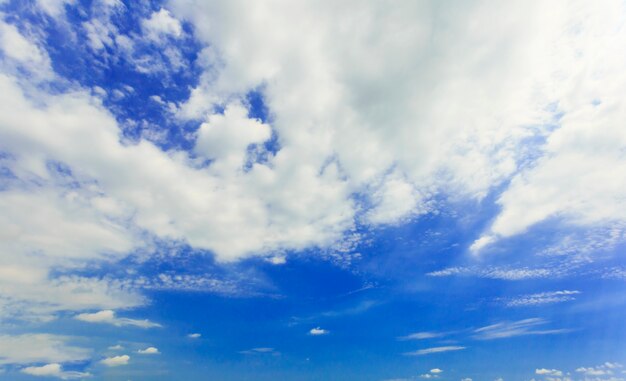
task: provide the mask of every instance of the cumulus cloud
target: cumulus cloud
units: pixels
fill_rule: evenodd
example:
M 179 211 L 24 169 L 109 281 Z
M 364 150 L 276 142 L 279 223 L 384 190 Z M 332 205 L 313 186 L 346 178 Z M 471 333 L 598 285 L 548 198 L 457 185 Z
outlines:
M 142 328 L 148 328 L 161 327 L 161 325 L 150 321 L 146 319 L 143 320 L 117 317 L 113 310 L 104 310 L 94 313 L 83 313 L 75 316 L 75 319 L 86 322 L 93 323 L 103 323 L 118 326 L 134 326 Z
M 309 335 L 315 336 L 326 335 L 330 332 L 329 331 L 321 328 L 319 327 L 315 327 L 317 328 L 313 328 L 309 331 Z
M 166 36 L 180 37 L 183 33 L 180 21 L 173 17 L 167 9 L 162 8 L 158 11 L 153 12 L 149 18 L 142 21 L 142 27 L 145 34 L 150 38 L 158 41 L 161 37 Z
M 87 372 L 71 371 L 64 371 L 61 365 L 57 363 L 53 363 L 40 366 L 32 366 L 21 369 L 21 372 L 32 376 L 55 377 L 60 378 L 64 380 L 73 379 L 78 379 L 82 378 L 91 377 L 91 374 Z
M 138 350 L 137 353 L 147 355 L 160 354 L 159 350 L 155 347 L 149 347 L 147 348 Z
M 122 355 L 118 356 L 108 357 L 100 361 L 100 363 L 109 367 L 114 367 L 128 364 L 130 359 L 130 356 L 126 355 Z
M 537 369 L 535 370 L 535 374 L 539 375 L 543 375 L 559 377 L 563 376 L 563 372 L 559 370 L 554 369 L 550 369 L 540 368 L 542 369 Z
M 25 334 L 21 335 L 4 335 L 0 336 L 0 364 L 19 364 L 42 363 L 59 363 L 85 360 L 90 357 L 91 351 L 84 348 L 73 346 L 69 343 L 72 339 L 66 336 L 46 334 Z

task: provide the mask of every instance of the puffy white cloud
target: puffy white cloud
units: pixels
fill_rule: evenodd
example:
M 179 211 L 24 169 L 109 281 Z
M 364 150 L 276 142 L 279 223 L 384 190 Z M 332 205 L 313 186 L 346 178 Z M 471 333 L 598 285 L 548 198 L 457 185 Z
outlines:
M 158 40 L 163 36 L 170 35 L 174 37 L 180 37 L 182 34 L 182 27 L 180 21 L 173 17 L 167 9 L 162 8 L 158 11 L 153 12 L 149 18 L 142 21 L 142 27 L 145 34 L 151 39 Z
M 315 327 L 317 328 L 313 328 L 309 331 L 309 335 L 316 336 L 326 335 L 330 332 L 327 330 L 323 329 L 319 327 Z
M 540 368 L 542 369 L 537 369 L 535 370 L 535 374 L 539 375 L 554 376 L 559 377 L 563 376 L 563 372 L 559 370 L 554 369 L 550 369 Z
M 52 76 L 52 70 L 49 56 L 46 51 L 39 46 L 34 39 L 22 34 L 17 27 L 4 21 L 4 15 L 0 12 L 0 49 L 5 56 L 0 65 L 1 71 L 15 72 L 14 66 L 18 65 L 26 70 L 35 77 L 34 80 L 50 79 Z
M 104 310 L 94 313 L 83 313 L 75 316 L 75 319 L 91 323 L 100 323 L 111 324 L 117 326 L 134 326 L 142 328 L 148 328 L 161 327 L 161 325 L 150 321 L 146 319 L 143 320 L 117 317 L 113 310 Z
M 412 356 L 419 356 L 440 353 L 463 350 L 467 348 L 463 346 L 454 346 L 444 346 L 432 347 L 405 353 L 405 355 Z
M 19 364 L 42 363 L 59 363 L 85 360 L 90 357 L 91 350 L 86 349 L 69 345 L 70 337 L 57 335 L 45 334 L 25 334 L 21 335 L 0 335 L 0 364 Z
M 201 334 L 199 333 L 190 333 L 192 334 L 188 334 L 187 337 L 193 339 L 197 339 L 201 337 Z
M 57 363 L 53 363 L 40 366 L 32 366 L 21 369 L 21 372 L 27 374 L 34 376 L 53 377 L 64 379 L 76 379 L 89 377 L 92 375 L 88 372 L 70 371 L 63 371 L 62 366 Z
M 479 198 L 511 176 L 516 176 L 500 199 L 503 210 L 491 229 L 472 246 L 475 252 L 502 237 L 523 232 L 528 226 L 556 214 L 583 226 L 607 220 L 625 220 L 616 207 L 623 184 L 614 178 L 624 164 L 620 151 L 625 146 L 620 121 L 623 58 L 612 53 L 622 49 L 624 31 L 619 22 L 625 11 L 618 0 L 603 8 L 562 2 L 469 3 L 462 11 L 429 3 L 401 2 L 391 9 L 378 3 L 304 3 L 296 7 L 281 3 L 210 2 L 179 0 L 171 2 L 174 12 L 194 24 L 198 36 L 211 46 L 204 52 L 208 63 L 204 79 L 181 110 L 181 115 L 201 118 L 226 98 L 263 85 L 283 151 L 307 152 L 296 159 L 319 168 L 331 157 L 339 162 L 351 190 L 366 191 L 377 208 L 368 213 L 370 223 L 392 223 L 428 209 L 428 201 L 435 192 L 457 197 Z M 529 137 L 548 140 L 536 164 L 515 175 L 537 150 L 537 146 L 526 147 Z M 589 135 L 593 142 L 579 152 L 576 145 Z M 565 114 L 555 131 L 549 127 L 561 111 Z M 391 169 L 400 175 L 386 179 Z M 600 86 L 607 81 L 613 83 L 605 89 Z M 595 99 L 604 99 L 599 105 L 592 105 Z
M 113 367 L 125 365 L 129 364 L 130 356 L 126 355 L 121 355 L 119 356 L 108 357 L 100 361 L 100 363 L 109 367 Z
M 271 128 L 267 125 L 255 120 L 248 118 L 248 110 L 240 104 L 229 104 L 222 114 L 215 114 L 208 117 L 207 122 L 203 123 L 197 132 L 198 136 L 196 141 L 195 152 L 216 161 L 212 166 L 213 170 L 229 173 L 242 168 L 246 155 L 246 149 L 249 145 L 261 143 L 271 138 Z
M 437 374 L 441 373 L 444 371 L 438 368 L 433 368 L 435 369 L 431 369 L 430 372 L 430 373 Z
M 158 354 L 160 353 L 158 349 L 155 347 L 149 347 L 147 348 L 138 350 L 137 353 L 142 354 L 149 355 Z
M 626 63 L 626 59 L 621 55 L 612 53 L 623 49 L 626 30 L 621 22 L 625 11 L 623 2 L 607 2 L 605 7 L 595 7 L 585 3 L 567 9 L 573 19 L 581 20 L 574 29 L 573 24 L 554 55 L 559 68 L 556 72 L 560 81 L 553 84 L 559 110 L 563 115 L 559 122 L 559 128 L 549 135 L 542 149 L 542 157 L 531 167 L 516 175 L 509 186 L 497 201 L 502 207 L 489 232 L 475 243 L 475 249 L 480 249 L 482 242 L 491 241 L 523 232 L 533 225 L 549 218 L 561 219 L 570 224 L 580 226 L 608 226 L 626 221 L 626 207 L 622 190 L 626 185 L 624 177 L 617 174 L 626 172 L 626 161 L 623 153 L 626 146 L 626 133 L 622 127 L 626 109 L 622 96 L 626 82 L 626 77 L 621 69 Z

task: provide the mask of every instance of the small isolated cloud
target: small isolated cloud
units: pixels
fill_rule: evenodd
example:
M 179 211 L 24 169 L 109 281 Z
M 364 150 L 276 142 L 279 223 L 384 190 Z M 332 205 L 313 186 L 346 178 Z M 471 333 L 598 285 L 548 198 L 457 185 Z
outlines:
M 323 329 L 319 327 L 315 327 L 317 328 L 312 328 L 309 332 L 310 335 L 315 336 L 327 335 L 330 332 L 327 330 Z
M 136 352 L 140 354 L 150 355 L 154 354 L 158 354 L 160 353 L 158 349 L 155 347 L 147 347 L 149 348 L 137 350 L 139 351 Z
M 554 369 L 550 369 L 540 368 L 542 369 L 537 369 L 535 370 L 535 374 L 539 375 L 550 376 L 561 377 L 563 374 L 564 373 L 560 370 Z
M 434 378 L 438 378 L 440 373 L 441 373 L 444 371 L 438 368 L 434 368 L 429 371 L 429 373 L 424 374 L 420 375 L 420 378 L 429 379 Z
M 462 381 L 474 381 L 470 378 L 464 378 L 462 379 L 460 380 Z
M 531 318 L 512 322 L 507 321 L 487 326 L 477 329 L 474 331 L 476 339 L 487 340 L 507 338 L 519 336 L 536 335 L 544 335 L 559 334 L 569 332 L 569 329 L 541 329 L 537 327 L 545 325 L 549 322 L 540 318 Z
M 56 377 L 65 380 L 83 378 L 92 376 L 91 374 L 86 372 L 72 371 L 64 371 L 61 365 L 57 363 L 46 364 L 48 365 L 38 366 L 33 366 L 27 367 L 22 369 L 21 372 L 32 376 L 51 377 Z
M 457 351 L 466 349 L 466 347 L 462 346 L 441 346 L 439 347 L 435 347 L 427 348 L 415 351 L 405 353 L 405 355 L 412 356 L 419 356 L 437 353 L 440 353 L 453 351 Z
M 125 348 L 123 346 L 118 344 L 119 345 L 109 346 L 108 349 L 111 350 L 121 350 Z
M 188 334 L 187 337 L 193 339 L 197 339 L 201 337 L 201 334 L 199 333 L 190 333 L 192 334 Z
M 128 364 L 130 359 L 130 356 L 126 355 L 122 355 L 118 356 L 108 357 L 100 361 L 100 363 L 109 367 L 114 367 Z
M 94 313 L 83 313 L 76 316 L 75 315 L 75 319 L 86 322 L 93 323 L 98 323 L 111 324 L 115 326 L 134 326 L 142 328 L 146 328 L 161 327 L 161 325 L 157 323 L 152 322 L 146 319 L 142 320 L 126 318 L 118 318 L 113 310 L 104 310 Z

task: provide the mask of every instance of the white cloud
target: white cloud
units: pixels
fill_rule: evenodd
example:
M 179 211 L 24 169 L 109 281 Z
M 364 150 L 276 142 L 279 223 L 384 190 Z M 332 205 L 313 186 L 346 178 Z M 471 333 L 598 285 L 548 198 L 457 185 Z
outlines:
M 140 350 L 136 351 L 140 354 L 150 355 L 154 354 L 158 354 L 160 353 L 158 349 L 155 347 L 150 347 Z
M 601 365 L 593 367 L 580 367 L 576 369 L 576 372 L 581 373 L 589 377 L 593 377 L 612 376 L 617 369 L 622 368 L 622 365 L 619 363 L 615 363 L 607 362 Z
M 542 369 L 537 369 L 535 370 L 535 374 L 539 375 L 550 376 L 560 377 L 563 376 L 563 372 L 559 370 L 554 369 L 550 369 L 540 368 Z
M 16 71 L 12 66 L 16 64 L 25 69 L 36 78 L 34 80 L 50 79 L 52 76 L 52 70 L 49 56 L 45 51 L 38 46 L 34 39 L 22 34 L 16 26 L 6 23 L 3 19 L 3 14 L 0 13 L 0 49 L 5 57 L 1 59 L 0 70 L 12 72 Z
M 66 336 L 44 334 L 25 334 L 21 335 L 0 335 L 0 364 L 18 364 L 41 363 L 59 363 L 85 360 L 90 357 L 90 350 L 83 348 L 72 346 L 67 343 L 72 339 Z
M 32 366 L 21 369 L 21 372 L 27 374 L 34 376 L 53 377 L 60 378 L 64 380 L 71 379 L 76 379 L 89 377 L 92 375 L 88 372 L 70 371 L 63 371 L 62 366 L 57 363 L 53 363 L 40 366 Z
M 125 348 L 122 345 L 118 344 L 117 345 L 109 346 L 108 349 L 111 350 L 121 350 Z
M 260 347 L 256 348 L 253 348 L 248 350 L 244 350 L 239 352 L 241 354 L 250 355 L 269 354 L 275 356 L 280 356 L 280 352 L 276 351 L 274 348 L 268 347 Z
M 575 295 L 580 294 L 580 291 L 570 290 L 563 290 L 561 291 L 545 292 L 526 295 L 515 298 L 505 299 L 504 301 L 505 305 L 511 307 L 534 306 L 557 303 L 575 300 Z
M 122 355 L 118 356 L 108 357 L 100 361 L 100 363 L 109 367 L 114 367 L 128 364 L 130 359 L 130 356 L 126 355 Z
M 559 218 L 569 224 L 586 227 L 605 226 L 626 221 L 626 206 L 622 190 L 626 185 L 624 177 L 615 175 L 626 171 L 626 161 L 622 152 L 626 146 L 626 133 L 621 126 L 626 110 L 622 95 L 626 80 L 622 68 L 626 63 L 625 57 L 612 53 L 623 49 L 626 30 L 621 22 L 625 11 L 623 2 L 614 1 L 599 9 L 584 2 L 567 10 L 570 16 L 581 21 L 567 31 L 553 56 L 557 59 L 559 81 L 553 85 L 556 98 L 559 102 L 558 109 L 563 115 L 559 122 L 559 128 L 549 135 L 542 151 L 543 156 L 531 167 L 516 175 L 498 201 L 502 209 L 486 236 L 507 237 L 524 232 L 533 225 L 549 218 Z
M 432 354 L 439 353 L 454 351 L 458 351 L 466 349 L 466 347 L 462 346 L 440 346 L 438 347 L 432 347 L 405 353 L 405 355 L 412 356 L 419 356 Z
M 261 143 L 271 138 L 271 128 L 267 125 L 255 120 L 249 119 L 247 115 L 248 110 L 239 104 L 231 104 L 225 109 L 223 114 L 217 114 L 209 116 L 206 122 L 201 125 L 198 131 L 198 136 L 194 151 L 216 161 L 212 168 L 216 171 L 228 173 L 242 168 L 246 155 L 246 148 L 251 144 Z
M 427 273 L 426 275 L 434 277 L 461 276 L 475 276 L 483 278 L 515 281 L 520 280 L 553 277 L 561 275 L 567 269 L 559 268 L 519 268 L 497 267 L 490 266 L 485 268 L 473 267 L 451 267 Z
M 145 34 L 150 38 L 157 41 L 162 37 L 169 35 L 175 37 L 180 37 L 182 34 L 182 27 L 179 21 L 173 17 L 169 11 L 163 8 L 156 12 L 156 11 L 151 14 L 150 18 L 142 21 L 142 28 Z
M 109 324 L 117 326 L 134 326 L 142 328 L 148 328 L 161 327 L 161 325 L 150 321 L 146 319 L 143 320 L 117 317 L 113 310 L 104 310 L 94 313 L 83 313 L 75 316 L 75 319 L 91 323 L 100 323 Z
M 406 336 L 400 337 L 399 340 L 422 340 L 442 337 L 448 334 L 444 332 L 416 332 L 418 333 L 413 333 Z
M 430 372 L 430 373 L 437 374 L 441 373 L 444 371 L 438 368 L 433 368 L 435 369 L 431 369 Z
M 75 0 L 37 0 L 36 2 L 41 9 L 48 14 L 53 17 L 57 17 L 62 16 L 65 10 L 66 4 L 71 4 L 75 3 Z
M 531 318 L 512 322 L 507 321 L 498 323 L 480 328 L 474 330 L 475 335 L 474 337 L 481 340 L 487 340 L 507 338 L 519 336 L 536 335 L 548 335 L 565 333 L 571 331 L 568 329 L 542 329 L 538 327 L 548 324 L 548 321 L 540 318 Z
M 188 334 L 187 337 L 193 339 L 197 339 L 201 337 L 201 334 L 199 333 L 190 333 L 192 334 Z
M 315 327 L 317 328 L 312 328 L 309 332 L 309 334 L 315 336 L 326 335 L 330 332 L 327 330 L 323 329 L 319 327 Z

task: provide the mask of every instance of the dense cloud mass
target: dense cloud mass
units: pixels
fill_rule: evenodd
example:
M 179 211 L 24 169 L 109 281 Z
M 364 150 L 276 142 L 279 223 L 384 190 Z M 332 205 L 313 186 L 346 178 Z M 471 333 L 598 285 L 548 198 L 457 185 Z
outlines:
M 186 98 L 168 101 L 152 95 L 168 123 L 197 126 L 183 134 L 187 147 L 163 148 L 156 129 L 133 140 L 122 133 L 128 122 L 107 107 L 107 98 L 135 97 L 131 86 L 114 92 L 64 77 L 56 71 L 42 31 L 17 26 L 10 14 L 0 14 L 0 317 L 45 322 L 70 311 L 79 321 L 148 328 L 160 325 L 147 320 L 116 317 L 114 310 L 146 305 L 148 299 L 128 280 L 72 274 L 93 266 L 114 263 L 158 242 L 177 242 L 210 254 L 223 265 L 260 255 L 282 265 L 287 254 L 311 249 L 332 250 L 358 240 L 357 231 L 401 224 L 441 210 L 456 202 L 477 203 L 492 195 L 499 211 L 463 251 L 480 256 L 503 240 L 522 234 L 543 221 L 555 220 L 560 228 L 610 229 L 609 242 L 622 241 L 626 224 L 626 152 L 625 57 L 626 41 L 624 2 L 607 0 L 602 8 L 584 1 L 470 1 L 451 5 L 437 1 L 368 2 L 172 0 L 141 18 L 138 32 L 125 33 L 111 21 L 126 9 L 119 1 L 96 2 L 101 12 L 79 25 L 89 49 L 112 62 L 129 61 L 139 73 L 199 73 Z M 66 346 L 66 338 L 41 334 L 4 337 L 19 348 L 27 338 L 42 343 L 42 351 L 31 358 L 21 352 L 1 358 L 7 363 L 43 363 L 23 369 L 24 374 L 76 378 L 86 374 L 64 370 L 60 363 L 87 358 L 86 350 Z M 488 279 L 543 278 L 550 274 L 452 267 L 428 274 L 437 277 L 469 273 Z M 578 290 L 531 294 L 504 301 L 512 306 L 569 301 Z M 34 1 L 50 23 L 69 24 L 65 11 L 73 1 Z M 200 51 L 192 69 L 177 44 L 185 38 L 195 38 Z M 248 96 L 259 93 L 268 117 L 254 118 Z M 464 350 L 465 346 L 448 345 L 417 350 L 412 355 Z M 149 45 L 163 54 L 160 60 L 146 58 L 139 48 Z M 126 365 L 129 355 L 102 359 L 106 366 Z M 329 330 L 312 328 L 309 335 L 326 335 Z M 154 346 L 140 353 L 160 353 Z

